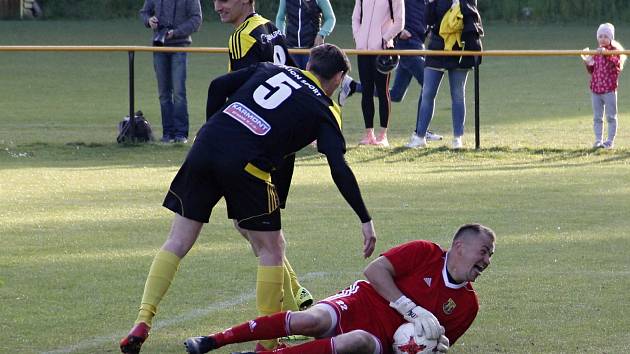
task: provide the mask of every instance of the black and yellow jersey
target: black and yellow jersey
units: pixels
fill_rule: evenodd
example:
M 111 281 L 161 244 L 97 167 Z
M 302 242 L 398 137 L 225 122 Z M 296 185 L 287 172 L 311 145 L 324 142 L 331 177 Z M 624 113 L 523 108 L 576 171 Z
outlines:
M 318 148 L 322 153 L 329 149 L 345 153 L 345 142 L 342 132 L 340 108 L 322 89 L 319 81 L 312 73 L 295 68 L 269 63 L 259 63 L 216 78 L 211 84 L 208 92 L 207 111 L 207 123 L 213 130 L 208 134 L 213 136 L 214 142 L 232 145 L 234 141 L 251 146 L 251 151 L 248 152 L 250 160 L 259 159 L 259 168 L 268 171 L 274 170 L 285 156 L 295 153 L 316 139 L 318 140 Z
M 271 62 L 284 65 L 295 66 L 294 62 L 289 54 L 285 41 L 285 37 L 282 33 L 272 22 L 256 13 L 253 13 L 247 17 L 245 21 L 237 27 L 235 31 L 230 35 L 228 43 L 229 61 L 229 71 L 238 70 L 259 62 Z
M 342 194 L 363 222 L 369 221 L 370 217 L 361 197 L 356 179 L 344 159 L 346 148 L 342 127 L 340 108 L 323 90 L 318 78 L 310 72 L 291 67 L 269 63 L 258 63 L 216 78 L 209 86 L 206 111 L 207 121 L 196 136 L 195 145 L 225 162 L 225 168 L 254 165 L 256 170 L 267 174 L 279 170 L 285 185 L 278 188 L 286 198 L 293 168 L 293 155 L 316 139 L 318 151 L 326 155 L 333 179 Z

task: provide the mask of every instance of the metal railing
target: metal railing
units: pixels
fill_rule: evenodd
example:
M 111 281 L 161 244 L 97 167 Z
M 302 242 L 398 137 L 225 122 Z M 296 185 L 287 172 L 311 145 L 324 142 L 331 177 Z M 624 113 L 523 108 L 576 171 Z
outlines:
M 476 56 L 474 63 L 474 94 L 475 148 L 480 150 L 479 67 L 479 57 L 503 57 L 526 56 L 546 57 L 553 56 L 574 56 L 603 54 L 595 50 L 501 50 L 473 51 L 445 51 L 423 50 L 366 50 L 344 49 L 346 55 L 365 55 L 396 54 L 406 56 Z M 135 113 L 134 103 L 135 99 L 134 86 L 134 68 L 135 52 L 178 52 L 201 53 L 228 53 L 228 48 L 212 47 L 163 47 L 141 46 L 44 46 L 27 45 L 23 46 L 0 46 L 0 52 L 127 52 L 129 60 L 129 110 L 131 137 L 135 129 Z M 630 49 L 620 51 L 605 51 L 603 55 L 630 55 Z M 310 49 L 289 49 L 289 53 L 300 54 L 308 54 Z

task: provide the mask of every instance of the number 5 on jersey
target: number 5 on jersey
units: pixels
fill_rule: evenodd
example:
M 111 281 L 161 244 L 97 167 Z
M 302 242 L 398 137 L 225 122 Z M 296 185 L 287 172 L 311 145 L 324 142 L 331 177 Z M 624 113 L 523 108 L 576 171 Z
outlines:
M 255 102 L 265 109 L 273 109 L 277 107 L 292 94 L 292 89 L 298 89 L 302 86 L 289 77 L 284 73 L 278 73 L 264 82 L 276 91 L 271 94 L 272 90 L 264 85 L 261 85 L 254 91 L 253 96 Z

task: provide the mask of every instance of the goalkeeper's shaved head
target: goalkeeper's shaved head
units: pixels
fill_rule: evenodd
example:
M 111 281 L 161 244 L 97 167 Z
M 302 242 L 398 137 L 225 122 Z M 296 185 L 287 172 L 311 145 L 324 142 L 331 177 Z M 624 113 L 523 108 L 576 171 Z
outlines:
M 453 237 L 453 243 L 459 240 L 468 240 L 476 238 L 483 236 L 486 237 L 494 243 L 496 239 L 496 235 L 494 231 L 487 227 L 480 224 L 474 223 L 472 224 L 466 224 L 461 226 L 455 233 Z

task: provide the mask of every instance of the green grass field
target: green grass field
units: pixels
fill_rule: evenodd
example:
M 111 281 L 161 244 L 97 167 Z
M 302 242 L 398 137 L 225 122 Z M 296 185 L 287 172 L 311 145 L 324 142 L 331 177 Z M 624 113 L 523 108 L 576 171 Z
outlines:
M 363 126 L 358 97 L 352 97 L 344 110 L 344 126 L 349 148 L 347 158 L 359 181 L 379 234 L 376 254 L 409 239 L 426 238 L 447 246 L 452 232 L 463 222 L 482 222 L 498 232 L 497 248 L 491 268 L 476 283 L 481 309 L 474 325 L 452 349 L 452 353 L 626 353 L 630 351 L 628 294 L 630 290 L 630 125 L 628 121 L 630 81 L 622 74 L 619 91 L 619 132 L 615 151 L 591 151 L 592 131 L 588 78 L 579 58 L 486 58 L 481 68 L 481 151 L 473 150 L 472 90 L 469 94 L 467 131 L 464 151 L 448 150 L 451 129 L 448 85 L 443 85 L 432 127 L 449 139 L 423 150 L 403 150 L 415 121 L 418 86 L 414 82 L 404 103 L 393 105 L 390 140 L 392 149 L 356 148 Z M 0 53 L 0 199 L 5 205 L 0 211 L 0 353 L 113 353 L 134 320 L 151 259 L 164 240 L 173 215 L 159 205 L 189 146 L 144 145 L 126 147 L 115 144 L 116 124 L 127 111 L 127 53 Z M 256 261 L 243 239 L 233 230 L 221 202 L 191 253 L 186 257 L 156 319 L 151 338 L 144 347 L 145 353 L 181 353 L 185 337 L 216 331 L 255 316 L 254 283 Z M 325 160 L 310 147 L 300 152 L 284 222 L 289 257 L 304 283 L 319 299 L 357 280 L 368 260 L 362 260 L 359 222 L 332 183 Z M 113 45 L 144 45 L 150 38 L 137 20 L 98 22 L 0 22 L 1 45 L 34 44 Z M 552 26 L 530 27 L 487 23 L 486 49 L 578 49 L 594 45 L 594 26 Z M 226 70 L 225 56 L 194 54 L 190 57 L 188 91 L 192 132 L 202 125 L 208 81 Z M 139 53 L 136 62 L 136 105 L 161 133 L 156 85 L 149 53 Z M 196 46 L 224 46 L 230 27 L 207 22 L 194 38 Z M 349 25 L 340 23 L 331 41 L 350 49 Z M 621 42 L 630 34 L 630 27 L 619 26 L 616 33 Z M 231 347 L 219 353 L 253 348 L 251 344 Z

